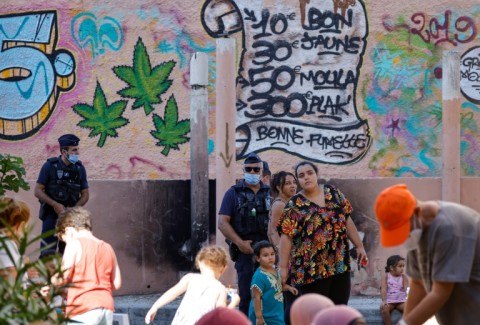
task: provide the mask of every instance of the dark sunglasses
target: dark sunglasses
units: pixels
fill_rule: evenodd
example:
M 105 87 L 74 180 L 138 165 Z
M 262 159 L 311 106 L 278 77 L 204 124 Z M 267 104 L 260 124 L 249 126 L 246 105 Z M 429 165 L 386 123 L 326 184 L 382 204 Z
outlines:
M 244 167 L 244 170 L 247 172 L 252 172 L 252 171 L 256 173 L 260 172 L 261 168 L 262 167 Z

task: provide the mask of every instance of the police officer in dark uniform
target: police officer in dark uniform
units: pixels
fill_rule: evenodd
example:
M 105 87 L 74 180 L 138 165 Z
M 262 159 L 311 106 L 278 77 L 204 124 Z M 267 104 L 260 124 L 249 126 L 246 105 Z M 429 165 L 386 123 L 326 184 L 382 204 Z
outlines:
M 218 228 L 226 238 L 227 242 L 230 247 L 230 254 L 233 261 L 235 261 L 235 268 L 237 272 L 239 294 L 241 299 L 239 309 L 247 316 L 251 298 L 250 290 L 250 286 L 254 271 L 253 252 L 252 245 L 256 242 L 263 240 L 268 240 L 267 229 L 271 199 L 269 194 L 270 188 L 261 182 L 261 178 L 263 165 L 262 160 L 254 153 L 250 153 L 246 158 L 244 162 L 244 179 L 237 184 L 231 187 L 225 194 L 220 208 L 218 222 Z
M 39 216 L 42 221 L 42 234 L 55 228 L 58 216 L 66 207 L 81 206 L 85 205 L 89 198 L 88 184 L 86 171 L 83 165 L 79 159 L 79 138 L 72 134 L 65 134 L 58 139 L 61 155 L 58 157 L 49 158 L 42 167 L 35 187 L 34 194 L 39 200 L 41 204 Z M 53 248 L 58 247 L 59 252 L 63 254 L 64 246 L 63 242 L 59 242 L 57 237 L 52 235 L 42 240 L 41 247 L 54 243 Z

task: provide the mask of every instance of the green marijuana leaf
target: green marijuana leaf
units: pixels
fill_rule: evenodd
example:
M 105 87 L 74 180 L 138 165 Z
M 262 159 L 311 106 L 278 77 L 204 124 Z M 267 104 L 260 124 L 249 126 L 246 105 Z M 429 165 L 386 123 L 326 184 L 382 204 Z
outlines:
M 94 137 L 100 134 L 100 138 L 97 144 L 98 147 L 103 147 L 105 143 L 107 136 L 114 137 L 118 136 L 116 129 L 124 126 L 129 123 L 128 119 L 121 117 L 127 105 L 127 101 L 125 100 L 116 101 L 109 106 L 107 102 L 101 85 L 97 81 L 97 84 L 94 97 L 93 106 L 86 104 L 77 104 L 73 106 L 73 111 L 85 119 L 81 121 L 76 125 L 84 128 L 88 128 L 92 129 L 88 137 Z
M 140 37 L 135 46 L 133 62 L 133 66 L 117 66 L 112 69 L 118 77 L 129 85 L 117 93 L 126 98 L 132 98 L 136 101 L 132 104 L 132 109 L 136 109 L 143 106 L 146 115 L 150 114 L 154 109 L 153 104 L 162 103 L 161 95 L 168 90 L 172 83 L 172 80 L 168 78 L 175 65 L 174 61 L 165 62 L 157 66 L 152 69 L 149 56 L 143 43 Z
M 152 136 L 159 140 L 156 145 L 161 146 L 165 146 L 161 153 L 166 156 L 169 154 L 170 149 L 179 150 L 178 145 L 189 141 L 189 138 L 184 135 L 190 132 L 190 121 L 186 120 L 178 121 L 178 107 L 173 94 L 168 100 L 165 109 L 164 119 L 153 113 L 153 121 L 157 131 L 151 131 Z

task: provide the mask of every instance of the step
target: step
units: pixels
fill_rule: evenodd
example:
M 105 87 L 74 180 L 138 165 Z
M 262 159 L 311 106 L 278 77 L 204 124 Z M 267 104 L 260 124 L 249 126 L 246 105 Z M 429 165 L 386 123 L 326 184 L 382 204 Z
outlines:
M 136 325 L 145 324 L 144 320 L 145 316 L 149 309 L 160 295 L 161 294 L 156 294 L 152 295 L 134 295 L 118 296 L 114 297 L 116 313 L 128 314 L 130 325 Z M 380 308 L 381 300 L 379 296 L 352 296 L 349 301 L 349 306 L 350 306 L 360 311 L 364 316 L 368 325 L 383 325 L 383 320 L 379 308 Z M 158 311 L 153 324 L 156 325 L 170 325 L 177 309 L 181 301 L 181 297 L 171 303 L 165 306 Z M 392 313 L 392 323 L 394 324 L 400 319 L 401 315 L 397 310 Z

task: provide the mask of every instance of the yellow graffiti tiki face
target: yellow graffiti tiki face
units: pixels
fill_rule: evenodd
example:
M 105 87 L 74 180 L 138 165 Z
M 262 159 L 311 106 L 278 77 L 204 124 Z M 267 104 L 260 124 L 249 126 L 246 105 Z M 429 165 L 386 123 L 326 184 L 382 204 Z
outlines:
M 68 51 L 55 49 L 57 40 L 56 13 L 52 11 L 44 11 L 21 14 L 0 16 L 0 97 L 2 101 L 0 108 L 0 139 L 13 140 L 23 139 L 36 133 L 47 121 L 54 109 L 57 102 L 59 90 L 67 90 L 73 87 L 75 80 L 75 62 L 73 56 Z

